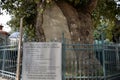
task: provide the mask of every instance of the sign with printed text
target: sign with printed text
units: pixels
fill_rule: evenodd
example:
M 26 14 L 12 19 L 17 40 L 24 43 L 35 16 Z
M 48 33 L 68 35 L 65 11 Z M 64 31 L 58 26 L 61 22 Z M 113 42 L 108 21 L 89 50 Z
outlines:
M 29 43 L 24 43 L 23 46 L 23 56 L 22 71 L 22 80 L 62 80 L 61 62 L 61 50 L 62 48 L 61 43 L 57 42 L 27 42 Z

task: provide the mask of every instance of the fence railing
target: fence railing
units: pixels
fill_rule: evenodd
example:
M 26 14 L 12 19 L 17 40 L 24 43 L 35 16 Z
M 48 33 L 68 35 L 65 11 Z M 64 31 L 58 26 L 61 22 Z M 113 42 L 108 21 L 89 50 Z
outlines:
M 64 47 L 63 51 L 64 50 L 65 50 L 63 54 L 65 57 L 64 61 L 65 61 L 64 63 L 65 69 L 64 68 L 65 72 L 64 70 L 65 79 L 70 80 L 107 80 L 111 78 L 112 80 L 112 78 L 117 76 L 120 75 L 120 46 L 116 44 L 103 44 L 105 43 L 101 44 L 73 44 L 70 42 L 66 40 L 65 44 L 63 45 Z
M 108 44 L 74 44 L 66 40 L 66 41 L 63 42 L 63 47 L 62 52 L 63 56 L 63 74 L 64 78 L 62 79 L 69 80 L 108 80 L 108 79 L 118 75 L 120 75 L 120 47 L 119 45 L 111 44 L 112 45 Z M 17 46 L 15 45 L 7 45 L 3 46 L 0 46 L 0 76 L 4 77 L 8 77 L 13 79 L 14 80 L 15 78 L 16 73 L 17 57 Z
M 0 46 L 0 76 L 5 77 L 11 78 L 15 78 L 16 72 L 17 56 L 17 46 L 13 45 L 7 45 L 3 46 Z

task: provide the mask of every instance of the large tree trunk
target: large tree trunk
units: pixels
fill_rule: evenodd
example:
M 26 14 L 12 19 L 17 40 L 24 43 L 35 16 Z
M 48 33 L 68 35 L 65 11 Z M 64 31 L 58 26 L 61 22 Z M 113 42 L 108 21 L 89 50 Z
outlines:
M 91 0 L 87 3 L 89 4 L 83 9 L 84 8 L 79 9 L 76 9 L 71 5 L 67 3 L 62 1 L 63 2 L 58 2 L 57 5 L 59 6 L 67 20 L 69 30 L 71 37 L 72 43 L 79 44 L 79 43 L 82 44 L 92 44 L 93 42 L 93 32 L 92 34 L 93 26 L 91 16 L 92 11 L 93 11 L 96 6 L 97 2 L 97 0 Z M 87 48 L 91 48 L 91 49 L 94 47 L 92 46 L 88 47 L 84 46 L 73 46 L 74 49 L 78 48 L 81 49 L 86 49 L 86 51 L 78 51 L 74 50 L 74 51 L 76 55 L 77 69 L 77 73 L 78 75 L 83 74 L 81 75 L 85 74 L 84 75 L 88 74 L 90 75 L 95 74 L 96 71 L 98 71 L 98 65 L 99 63 L 95 57 L 95 55 L 93 51 L 91 50 L 89 51 L 88 52 Z M 82 68 L 81 66 L 82 64 Z
M 62 1 L 63 2 L 59 2 L 57 3 L 58 5 L 61 9 L 67 20 L 70 33 L 71 33 L 71 37 L 73 42 L 88 43 L 93 43 L 93 36 L 91 35 L 93 35 L 92 31 L 93 33 L 92 29 L 93 31 L 92 27 L 93 28 L 91 16 L 91 12 L 93 11 L 96 6 L 97 2 L 97 0 L 91 0 L 87 3 L 90 4 L 84 8 L 76 9 L 74 7 L 67 3 Z
M 70 4 L 61 0 L 56 2 L 57 5 L 61 10 L 67 21 L 68 28 L 64 28 L 69 30 L 67 31 L 65 30 L 63 30 L 64 33 L 64 31 L 68 32 L 69 31 L 70 37 L 72 38 L 70 38 L 72 43 L 79 44 L 92 44 L 93 42 L 93 32 L 92 34 L 93 26 L 91 16 L 92 11 L 93 11 L 97 4 L 97 0 L 89 0 L 88 5 L 86 7 L 78 9 L 75 8 Z M 81 73 L 86 75 L 87 74 L 92 75 L 96 73 L 94 72 L 98 70 L 98 65 L 99 63 L 95 57 L 95 55 L 93 51 L 92 50 L 90 51 L 86 50 L 88 51 L 76 51 L 75 49 L 73 53 L 76 55 L 77 68 L 77 72 L 76 72 L 79 76 Z M 44 14 L 50 14 L 46 17 L 44 17 L 43 16 L 44 12 L 42 15 L 39 11 L 37 17 L 36 31 L 37 29 L 37 35 L 39 39 L 39 41 L 43 41 L 47 40 L 50 41 L 47 39 L 49 36 L 50 35 L 56 35 L 53 37 L 57 37 L 57 32 L 57 31 L 52 31 L 53 30 L 55 29 L 59 32 L 60 28 L 63 28 L 61 27 L 57 28 L 52 28 L 51 23 L 52 22 L 56 22 L 54 21 L 56 20 L 50 20 L 50 16 L 52 10 Z M 43 21 L 44 21 L 44 18 L 48 18 L 50 24 L 48 26 L 49 30 L 45 30 L 48 28 L 44 27 L 47 25 L 43 22 Z M 74 50 L 75 48 L 79 48 L 83 49 L 82 48 L 86 49 L 87 48 L 84 46 L 73 46 Z M 48 31 L 49 31 L 51 30 L 51 33 L 49 35 Z M 91 47 L 87 47 L 88 48 L 92 48 L 90 49 L 94 48 L 90 46 Z M 41 8 L 40 4 L 38 8 Z M 56 21 L 57 23 L 61 23 L 57 21 Z M 43 25 L 41 24 L 43 23 L 46 25 Z M 47 21 L 48 23 L 48 21 L 45 20 L 46 23 Z M 59 25 L 55 26 L 58 27 L 58 26 Z M 82 66 L 82 67 L 79 66 L 83 65 Z M 56 14 L 51 14 L 54 15 Z M 58 34 L 58 36 L 59 35 L 61 34 Z M 52 23 L 54 24 L 56 23 Z M 58 39 L 60 39 L 59 37 Z M 49 16 L 49 18 L 48 17 Z
M 97 4 L 97 0 L 89 0 L 88 5 L 83 7 L 85 8 L 83 9 L 84 8 L 76 9 L 71 5 L 65 2 L 60 0 L 61 1 L 57 1 L 57 5 L 59 6 L 67 20 L 69 31 L 71 35 L 72 40 L 73 42 L 86 43 L 91 43 L 93 42 L 92 31 L 93 30 L 92 27 L 93 27 L 92 23 L 91 14 L 94 9 L 95 8 Z M 36 26 L 36 36 L 38 37 L 39 41 L 45 41 L 45 36 L 44 31 L 42 27 L 43 21 L 43 17 L 45 5 L 44 2 L 40 2 L 38 3 L 37 4 L 37 11 Z

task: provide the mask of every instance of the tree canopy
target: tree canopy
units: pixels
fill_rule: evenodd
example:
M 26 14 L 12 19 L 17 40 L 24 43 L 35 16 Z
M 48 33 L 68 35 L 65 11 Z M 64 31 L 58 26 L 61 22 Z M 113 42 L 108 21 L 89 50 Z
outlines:
M 1 3 L 1 8 L 6 10 L 7 11 L 11 14 L 14 15 L 13 19 L 8 23 L 12 26 L 11 27 L 15 25 L 16 26 L 18 26 L 19 21 L 18 21 L 20 17 L 24 17 L 23 16 L 25 17 L 24 23 L 25 21 L 25 25 L 33 25 L 34 27 L 34 22 L 36 21 L 34 21 L 36 17 L 37 10 L 36 6 L 37 8 L 37 4 L 42 4 L 40 5 L 44 4 L 44 6 L 40 9 L 38 10 L 42 13 L 44 11 L 44 7 L 49 6 L 51 5 L 53 1 L 55 2 L 59 2 L 59 0 L 1 0 L 0 5 Z M 102 17 L 103 15 L 104 19 L 109 19 L 111 22 L 117 19 L 115 17 L 117 13 L 119 16 L 120 12 L 119 8 L 116 8 L 116 4 L 114 0 L 98 0 L 97 8 L 96 8 L 92 14 L 92 17 L 94 22 L 94 26 L 98 26 L 96 25 L 100 24 L 101 15 Z M 75 8 L 79 10 L 79 9 L 84 10 L 91 0 L 63 0 L 61 1 L 65 1 L 70 4 Z
M 1 3 L 2 6 L 0 6 L 4 9 L 5 9 L 11 14 L 15 15 L 16 17 L 20 17 L 24 15 L 25 16 L 28 18 L 29 16 L 29 19 L 26 20 L 29 22 L 31 21 L 29 21 L 31 17 L 32 18 L 34 18 L 34 17 L 36 13 L 36 5 L 37 7 L 36 3 L 39 3 L 39 0 L 2 0 Z M 96 9 L 92 15 L 93 15 L 95 20 L 99 20 L 97 19 L 101 17 L 99 16 L 103 16 L 109 19 L 113 19 L 111 20 L 115 19 L 115 15 L 118 14 L 120 14 L 119 8 L 118 10 L 116 7 L 116 2 L 115 4 L 114 0 L 99 0 L 98 3 L 98 4 Z M 79 9 L 83 9 L 86 7 L 84 7 L 86 4 L 87 6 L 90 0 L 63 0 L 66 1 L 75 7 Z M 41 3 L 45 3 L 46 5 L 50 5 L 50 2 L 53 0 L 40 0 Z M 59 0 L 55 0 L 53 1 L 57 1 Z

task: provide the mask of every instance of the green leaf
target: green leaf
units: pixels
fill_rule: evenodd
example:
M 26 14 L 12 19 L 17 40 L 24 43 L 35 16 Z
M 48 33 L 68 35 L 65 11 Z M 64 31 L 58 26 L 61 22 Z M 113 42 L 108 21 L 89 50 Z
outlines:
M 33 0 L 36 2 L 34 3 L 39 3 L 41 1 L 39 0 Z

